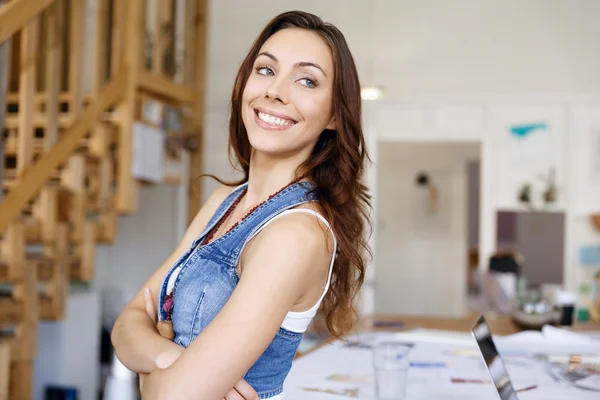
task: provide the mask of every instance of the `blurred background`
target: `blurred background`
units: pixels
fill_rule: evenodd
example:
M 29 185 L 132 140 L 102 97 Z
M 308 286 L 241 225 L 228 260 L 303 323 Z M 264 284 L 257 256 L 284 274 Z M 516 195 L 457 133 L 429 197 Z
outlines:
M 199 173 L 212 173 L 225 180 L 237 177 L 227 158 L 229 104 L 234 77 L 253 40 L 268 21 L 281 12 L 298 9 L 314 13 L 342 30 L 354 55 L 363 88 L 364 129 L 371 159 L 365 178 L 374 200 L 372 247 L 375 254 L 357 305 L 361 318 L 386 315 L 462 319 L 484 311 L 518 318 L 519 305 L 544 298 L 574 305 L 574 321 L 587 322 L 596 295 L 600 260 L 600 57 L 600 2 L 594 0 L 370 0 L 285 1 L 199 0 L 14 0 L 0 2 L 0 129 L 3 133 L 0 217 L 0 399 L 46 399 L 51 391 L 77 390 L 80 399 L 100 398 L 113 360 L 107 336 L 120 310 L 175 248 L 189 221 L 217 185 L 209 179 L 197 180 Z M 307 335 L 307 348 L 319 341 Z

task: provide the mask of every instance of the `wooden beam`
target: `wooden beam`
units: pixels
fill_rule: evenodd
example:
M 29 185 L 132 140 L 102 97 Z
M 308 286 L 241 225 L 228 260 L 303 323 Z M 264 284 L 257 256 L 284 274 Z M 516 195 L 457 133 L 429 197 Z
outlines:
M 88 221 L 85 222 L 83 237 L 81 242 L 78 246 L 79 266 L 77 273 L 75 277 L 85 282 L 92 282 L 94 275 L 95 254 L 97 233 L 96 229 L 96 225 L 94 221 Z
M 185 0 L 185 5 L 186 9 L 185 16 L 185 26 L 184 30 L 185 34 L 184 55 L 184 84 L 190 87 L 195 87 L 196 65 L 196 59 L 195 55 L 196 51 L 196 30 L 197 8 L 200 3 L 196 0 Z
M 28 112 L 25 114 L 30 114 L 29 117 L 30 122 L 33 128 L 40 127 L 46 127 L 50 125 L 48 118 L 45 114 L 33 113 Z M 16 128 L 18 129 L 21 122 L 22 117 L 20 117 L 21 113 L 20 111 L 16 116 L 10 115 L 6 118 L 5 123 L 5 128 Z M 69 114 L 63 115 L 58 116 L 56 122 L 59 128 L 64 128 L 69 127 L 72 123 L 74 118 Z
M 46 99 L 45 110 L 47 121 L 47 126 L 44 139 L 44 147 L 46 151 L 57 142 L 58 137 L 59 125 L 59 106 L 60 84 L 60 76 L 63 32 L 64 28 L 65 4 L 65 0 L 58 0 L 47 10 L 47 21 L 46 44 L 47 51 L 46 58 Z
M 140 73 L 140 79 L 139 83 L 141 89 L 159 96 L 167 100 L 169 100 L 183 104 L 191 104 L 195 103 L 198 97 L 197 91 L 182 84 L 179 84 L 163 76 L 144 71 Z
M 187 24 L 186 19 L 186 11 L 188 0 L 173 0 L 174 40 L 174 52 L 175 74 L 173 78 L 174 81 L 181 84 L 185 84 L 184 78 L 185 70 L 185 62 L 186 28 Z
M 167 72 L 164 68 L 165 64 L 164 61 L 165 53 L 169 45 L 169 38 L 173 33 L 174 25 L 173 21 L 171 0 L 159 0 L 155 2 L 154 11 L 155 9 L 155 23 L 153 29 L 153 39 L 152 72 L 157 75 L 161 75 Z
M 44 92 L 40 93 L 36 93 L 34 96 L 34 100 L 36 104 L 36 107 L 38 107 L 46 102 L 47 98 L 47 93 Z M 16 92 L 9 92 L 6 98 L 8 103 L 18 102 L 18 98 L 19 94 Z M 71 97 L 69 92 L 63 92 L 65 91 L 59 93 L 58 97 L 59 101 L 64 102 L 69 101 Z
M 120 71 L 123 64 L 125 42 L 127 2 L 116 0 L 112 0 L 112 20 L 111 43 L 111 52 L 110 57 L 111 63 L 110 68 L 111 72 L 109 76 L 113 77 Z
M 19 77 L 19 107 L 20 111 L 18 115 L 18 134 L 17 167 L 16 165 L 17 176 L 20 177 L 31 164 L 33 153 L 33 128 L 32 119 L 34 104 L 34 96 L 36 89 L 36 81 L 35 83 L 36 72 L 39 19 L 35 17 L 21 32 L 20 74 Z
M 138 202 L 138 183 L 131 175 L 133 150 L 132 133 L 135 120 L 136 98 L 138 84 L 142 68 L 144 27 L 145 27 L 144 12 L 144 2 L 140 0 L 128 0 L 127 5 L 127 14 L 126 47 L 129 51 L 125 54 L 127 69 L 129 73 L 125 88 L 125 100 L 122 110 L 122 118 L 118 136 L 118 165 L 117 188 L 117 212 L 122 213 L 132 213 L 137 210 Z
M 2 261 L 7 265 L 6 274 L 2 277 L 10 281 L 22 279 L 24 274 L 22 266 L 25 264 L 25 247 L 26 249 L 24 226 L 20 223 L 11 223 L 8 227 L 8 229 L 4 228 L 4 236 L 0 244 L 0 252 L 2 255 Z M 0 203 L 1 208 L 3 203 Z
M 33 211 L 33 213 L 40 223 L 40 239 L 46 243 L 51 243 L 55 241 L 56 237 L 58 217 L 58 192 L 57 188 L 48 186 L 42 189 Z
M 9 342 L 6 340 L 0 341 L 0 400 L 9 400 L 9 396 L 10 358 L 10 351 Z
M 113 162 L 111 157 L 105 157 L 100 160 L 98 168 L 98 175 L 97 177 L 99 186 L 95 205 L 101 210 L 106 210 L 110 205 L 111 194 L 112 190 L 111 186 L 113 173 Z
M 107 61 L 109 56 L 107 51 L 108 49 L 107 44 L 110 40 L 108 30 L 109 25 L 108 20 L 108 0 L 96 0 L 95 31 L 95 38 L 93 58 L 92 94 L 93 95 L 97 95 L 103 86 L 107 76 Z
M 208 0 L 187 0 L 197 2 L 196 18 L 195 23 L 196 40 L 195 59 L 195 88 L 197 95 L 195 111 L 197 127 L 197 139 L 198 147 L 190 154 L 190 165 L 188 203 L 188 223 L 190 223 L 199 211 L 202 194 L 202 185 L 197 178 L 202 170 L 202 154 L 203 150 L 202 146 L 203 140 L 202 140 L 204 121 L 204 103 L 205 81 L 206 57 L 207 25 L 208 7 Z
M 112 128 L 103 122 L 99 122 L 94 128 L 92 135 L 88 141 L 88 156 L 93 158 L 102 159 L 107 158 L 110 144 L 111 132 Z
M 111 199 L 109 201 L 110 204 L 107 209 L 102 212 L 99 217 L 99 225 L 97 235 L 97 242 L 106 244 L 114 242 L 116 238 L 117 230 L 118 219 L 116 211 L 116 195 Z
M 10 37 L 20 29 L 24 28 L 32 19 L 37 17 L 40 13 L 53 3 L 56 0 L 13 0 L 0 9 L 0 44 Z
M 19 322 L 23 313 L 23 305 L 15 301 L 10 297 L 1 296 L 0 299 L 0 324 L 5 325 L 13 325 Z
M 79 144 L 84 135 L 90 130 L 105 110 L 123 98 L 129 77 L 126 68 L 119 76 L 111 81 L 96 100 L 90 104 L 72 126 L 61 137 L 52 150 L 44 154 L 40 158 L 25 174 L 21 182 L 15 186 L 0 205 L 0 232 L 4 231 L 8 226 L 20 213 L 28 201 L 34 197 L 59 166 L 66 163 L 70 155 Z
M 45 288 L 45 293 L 49 301 L 42 303 L 40 308 L 41 314 L 41 318 L 47 320 L 59 320 L 64 318 L 66 299 L 68 296 L 69 273 L 68 262 L 68 227 L 64 222 L 58 225 L 56 232 L 56 241 L 53 246 L 47 246 L 47 256 L 53 260 L 51 265 L 52 273 L 50 279 Z
M 11 40 L 10 38 L 0 44 L 0 133 L 4 133 L 6 112 L 6 103 L 8 91 L 10 71 Z M 3 146 L 3 135 L 0 138 L 0 201 L 2 200 L 4 188 L 4 170 L 5 158 Z M 0 8 L 6 5 L 6 2 L 0 0 Z
M 81 110 L 83 98 L 83 61 L 84 49 L 85 27 L 85 12 L 86 2 L 83 0 L 71 0 L 70 15 L 70 31 L 69 60 L 69 79 L 68 88 L 71 98 L 70 110 L 74 115 L 78 115 Z
M 33 360 L 29 360 L 27 361 L 19 361 L 11 363 L 11 369 L 10 378 L 11 382 L 10 386 L 11 388 L 10 399 L 33 399 Z

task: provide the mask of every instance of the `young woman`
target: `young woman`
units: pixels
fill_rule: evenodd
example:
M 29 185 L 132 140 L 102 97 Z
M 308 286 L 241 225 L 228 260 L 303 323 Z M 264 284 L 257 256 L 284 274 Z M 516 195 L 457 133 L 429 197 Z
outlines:
M 145 376 L 142 385 L 142 399 L 213 400 L 262 398 L 278 399 L 283 396 L 282 387 L 304 332 L 319 309 L 330 333 L 338 337 L 349 329 L 354 318 L 353 300 L 363 282 L 367 249 L 365 228 L 369 223 L 370 198 L 361 180 L 366 153 L 361 124 L 360 86 L 354 61 L 344 38 L 338 29 L 315 16 L 304 12 L 288 12 L 274 18 L 262 31 L 243 62 L 235 80 L 230 121 L 230 151 L 245 175 L 240 182 L 218 188 L 195 217 L 179 246 L 119 316 L 112 333 L 112 340 L 118 357 L 126 367 Z M 158 299 L 158 325 L 153 321 L 154 307 L 147 308 L 154 298 Z

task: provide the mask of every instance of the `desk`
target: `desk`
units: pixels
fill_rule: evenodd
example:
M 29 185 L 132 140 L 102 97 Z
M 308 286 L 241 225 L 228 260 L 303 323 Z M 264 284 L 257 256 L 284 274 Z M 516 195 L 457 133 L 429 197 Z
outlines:
M 354 332 L 349 335 L 353 340 L 358 335 L 389 334 L 421 328 L 462 332 L 461 344 L 440 344 L 437 340 L 426 342 L 416 342 L 415 351 L 411 355 L 411 360 L 424 361 L 430 356 L 429 361 L 443 360 L 449 367 L 444 370 L 411 370 L 409 378 L 408 400 L 443 399 L 480 400 L 497 400 L 492 384 L 474 385 L 453 384 L 449 377 L 489 379 L 486 369 L 478 367 L 461 368 L 464 362 L 462 349 L 465 343 L 475 350 L 475 344 L 467 333 L 477 316 L 454 319 L 444 318 L 377 315 L 373 317 L 364 319 L 357 324 Z M 373 391 L 371 357 L 371 350 L 358 347 L 348 347 L 338 341 L 331 340 L 322 344 L 315 349 L 296 359 L 285 385 L 286 400 L 316 400 L 373 399 Z M 556 387 L 549 376 L 526 376 L 537 366 L 519 366 L 519 359 L 509 359 L 508 369 L 516 389 L 530 386 L 532 380 L 540 388 L 519 394 L 519 400 L 548 400 L 561 399 L 596 400 L 600 397 L 598 392 L 588 392 L 570 387 Z M 485 316 L 495 335 L 506 335 L 522 331 L 507 316 Z M 328 379 L 335 374 L 344 374 L 367 380 L 367 383 L 342 383 Z M 358 390 L 357 396 L 344 396 L 306 390 L 306 388 L 340 390 Z M 405 325 L 395 328 L 372 329 L 372 320 L 385 321 L 402 321 Z M 571 329 L 578 331 L 600 331 L 600 324 L 578 324 Z M 467 362 L 482 364 L 476 352 Z M 508 351 L 514 353 L 513 348 L 506 347 Z M 457 354 L 453 354 L 452 346 L 457 350 Z
M 474 314 L 459 318 L 410 316 L 377 314 L 372 316 L 365 317 L 358 321 L 353 328 L 352 333 L 360 333 L 378 331 L 403 331 L 415 329 L 426 329 L 445 330 L 463 332 L 470 332 L 471 327 L 478 316 Z M 515 324 L 509 316 L 500 315 L 486 314 L 486 319 L 493 334 L 503 336 L 517 333 L 523 331 L 524 329 Z M 590 331 L 593 332 L 600 332 L 600 323 L 592 322 L 578 323 L 568 329 L 573 331 L 580 332 Z M 373 321 L 381 321 L 403 323 L 402 326 L 379 328 L 373 328 Z M 298 354 L 297 359 L 333 341 L 335 339 L 327 339 L 310 350 Z
M 479 315 L 472 314 L 459 318 L 435 317 L 406 316 L 398 315 L 385 315 L 381 314 L 364 318 L 356 325 L 355 330 L 359 332 L 373 331 L 372 324 L 374 320 L 381 321 L 402 322 L 406 325 L 396 328 L 384 328 L 384 330 L 393 330 L 397 331 L 411 329 L 417 329 L 422 328 L 426 329 L 449 330 L 463 332 L 469 332 L 471 327 Z M 491 330 L 494 335 L 509 335 L 523 331 L 524 329 L 515 324 L 509 316 L 500 315 L 486 314 L 486 318 Z M 577 323 L 567 329 L 574 331 L 600 331 L 600 323 L 590 322 L 584 323 Z

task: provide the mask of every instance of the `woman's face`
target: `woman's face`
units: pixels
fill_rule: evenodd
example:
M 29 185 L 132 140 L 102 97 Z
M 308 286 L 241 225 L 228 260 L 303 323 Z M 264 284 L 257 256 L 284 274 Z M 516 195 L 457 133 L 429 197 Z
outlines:
M 267 40 L 261 48 L 257 57 L 243 93 L 242 104 L 242 116 L 251 146 L 258 151 L 273 155 L 286 156 L 303 153 L 308 157 L 323 130 L 328 129 L 335 129 L 332 113 L 333 62 L 331 52 L 328 46 L 318 34 L 304 29 L 285 29 L 276 33 Z

